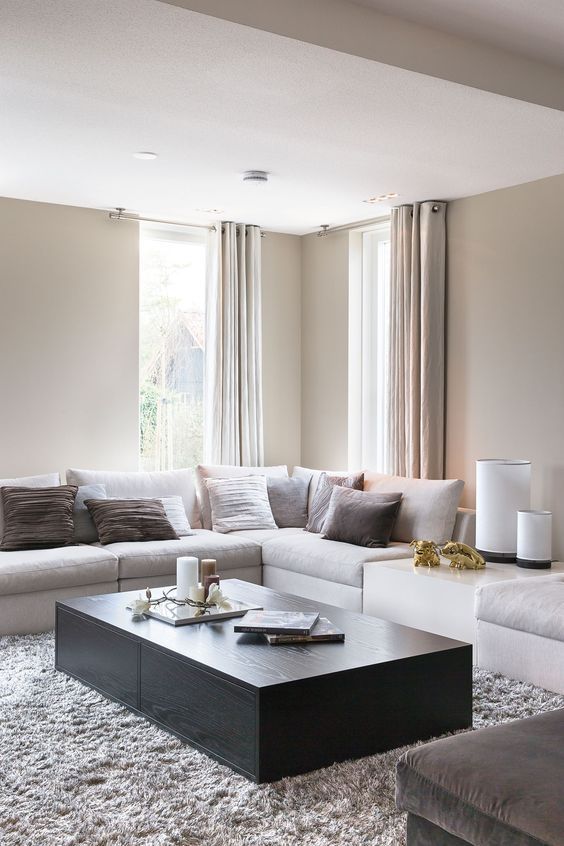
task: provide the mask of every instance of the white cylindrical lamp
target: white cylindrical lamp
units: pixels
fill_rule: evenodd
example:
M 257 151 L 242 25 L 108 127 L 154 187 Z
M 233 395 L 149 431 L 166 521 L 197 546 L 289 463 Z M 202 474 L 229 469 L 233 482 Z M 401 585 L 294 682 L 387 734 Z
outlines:
M 552 513 L 548 511 L 526 510 L 520 510 L 518 514 L 517 533 L 517 565 L 524 568 L 533 569 L 551 569 L 552 555 Z
M 488 562 L 517 562 L 517 511 L 530 509 L 530 495 L 531 463 L 527 460 L 497 459 L 484 459 L 476 461 L 476 548 Z

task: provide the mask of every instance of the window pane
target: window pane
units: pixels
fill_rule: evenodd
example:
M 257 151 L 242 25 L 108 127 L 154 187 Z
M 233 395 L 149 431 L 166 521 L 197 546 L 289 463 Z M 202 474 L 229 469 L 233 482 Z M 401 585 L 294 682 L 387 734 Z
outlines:
M 203 386 L 205 331 L 205 242 L 203 237 L 156 230 L 142 230 L 140 248 L 140 463 L 143 470 L 171 469 L 194 466 L 203 459 Z
M 388 472 L 388 373 L 390 250 L 389 229 L 381 229 L 363 233 L 362 294 L 362 376 L 361 448 L 362 465 L 380 472 Z

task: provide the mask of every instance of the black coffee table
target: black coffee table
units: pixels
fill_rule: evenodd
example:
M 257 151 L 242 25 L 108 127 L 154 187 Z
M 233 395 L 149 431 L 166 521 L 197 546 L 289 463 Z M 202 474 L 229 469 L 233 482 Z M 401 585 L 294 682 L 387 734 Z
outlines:
M 56 603 L 56 667 L 140 714 L 256 782 L 268 782 L 347 759 L 357 758 L 472 725 L 472 646 L 463 643 L 236 580 L 222 581 L 225 595 L 275 610 L 317 610 L 346 632 L 346 642 L 293 646 L 271 646 L 259 635 L 234 633 L 233 619 L 175 628 L 154 618 L 134 622 L 125 606 L 139 591 L 71 599 Z

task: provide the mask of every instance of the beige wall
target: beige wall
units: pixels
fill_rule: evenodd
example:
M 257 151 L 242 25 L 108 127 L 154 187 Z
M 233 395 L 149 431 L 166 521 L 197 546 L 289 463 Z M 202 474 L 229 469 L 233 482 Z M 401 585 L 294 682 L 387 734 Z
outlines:
M 109 221 L 105 212 L 80 208 L 0 198 L 0 468 L 0 477 L 29 474 L 76 466 L 113 469 L 138 469 L 138 228 L 136 223 Z M 301 463 L 301 239 L 297 236 L 268 233 L 262 244 L 265 461 L 269 463 Z
M 314 234 L 302 237 L 302 463 L 307 466 L 318 468 L 345 469 L 348 462 L 348 290 L 349 268 L 349 232 L 340 232 L 321 238 Z
M 285 463 L 292 465 L 300 463 L 301 449 L 301 242 L 300 236 L 280 234 L 268 232 L 262 242 L 262 301 L 263 323 L 263 403 L 265 464 Z
M 466 479 L 466 503 L 474 504 L 475 460 L 482 457 L 528 458 L 533 461 L 533 505 L 554 511 L 555 555 L 564 556 L 564 239 L 564 175 L 452 202 L 448 212 L 447 460 L 447 475 Z
M 0 198 L 0 477 L 65 469 L 70 465 L 86 467 L 136 469 L 138 457 L 138 251 L 137 223 L 110 223 L 105 213 L 93 210 Z

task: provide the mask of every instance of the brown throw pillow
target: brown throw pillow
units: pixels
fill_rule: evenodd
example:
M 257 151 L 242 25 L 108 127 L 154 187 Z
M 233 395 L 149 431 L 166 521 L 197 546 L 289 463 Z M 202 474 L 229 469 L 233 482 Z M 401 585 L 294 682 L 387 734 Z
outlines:
M 167 518 L 163 501 L 156 499 L 138 499 L 120 500 L 104 499 L 98 500 L 88 499 L 84 502 L 92 516 L 101 544 L 157 540 L 174 540 L 180 539 Z
M 326 473 L 322 473 L 319 479 L 318 485 L 309 513 L 308 521 L 305 530 L 309 532 L 318 533 L 322 532 L 329 505 L 334 486 L 350 488 L 358 490 L 362 490 L 364 485 L 364 473 L 351 474 L 344 476 L 329 475 Z
M 4 518 L 4 528 L 0 550 L 11 551 L 59 547 L 72 544 L 73 538 L 73 511 L 77 487 L 70 485 L 39 488 L 5 486 L 1 488 L 2 506 Z
M 323 538 L 373 548 L 386 547 L 389 543 L 401 500 L 401 493 L 372 493 L 334 486 L 324 528 Z

